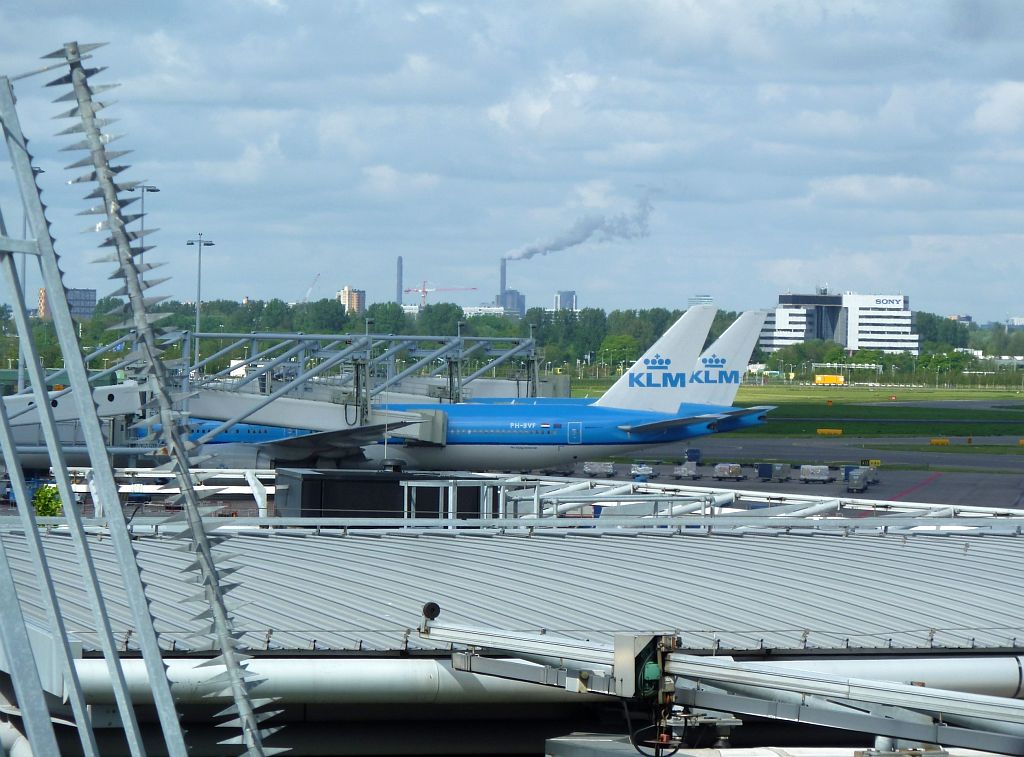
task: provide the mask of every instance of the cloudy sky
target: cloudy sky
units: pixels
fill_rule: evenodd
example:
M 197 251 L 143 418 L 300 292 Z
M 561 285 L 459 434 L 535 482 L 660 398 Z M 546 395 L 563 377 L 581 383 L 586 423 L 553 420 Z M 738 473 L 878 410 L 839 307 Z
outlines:
M 95 83 L 120 82 L 110 128 L 132 150 L 127 178 L 148 180 L 162 191 L 146 198 L 147 223 L 172 280 L 159 290 L 177 299 L 194 300 L 197 260 L 185 241 L 200 232 L 217 244 L 203 258 L 203 298 L 283 298 L 328 297 L 347 284 L 367 290 L 369 302 L 394 298 L 396 255 L 405 256 L 405 286 L 476 288 L 429 295 L 469 306 L 494 299 L 500 258 L 509 254 L 509 285 L 526 293 L 528 305 L 549 306 L 557 289 L 576 289 L 582 307 L 683 307 L 689 295 L 704 292 L 728 309 L 771 306 L 782 291 L 805 292 L 826 284 L 835 291 L 907 294 L 914 308 L 993 321 L 1023 314 L 1024 4 L 1013 0 L 921 0 L 917 2 L 692 0 L 523 2 L 305 2 L 298 0 L 170 0 L 163 2 L 8 0 L 0 8 L 0 74 L 16 75 L 41 65 L 40 56 L 68 41 L 111 43 L 96 52 L 93 64 L 110 66 Z M 50 120 L 60 111 L 50 74 L 16 82 L 23 129 L 30 136 L 68 285 L 111 291 L 106 268 L 88 263 L 100 238 L 82 232 L 83 186 L 67 187 L 68 138 L 51 136 L 70 122 Z M 21 205 L 0 171 L 0 205 L 10 226 L 20 231 Z

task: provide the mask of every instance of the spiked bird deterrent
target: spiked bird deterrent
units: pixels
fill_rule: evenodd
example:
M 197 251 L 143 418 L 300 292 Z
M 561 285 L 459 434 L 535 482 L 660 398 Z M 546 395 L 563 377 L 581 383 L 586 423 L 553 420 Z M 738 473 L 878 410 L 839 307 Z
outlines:
M 64 134 L 84 133 L 86 139 L 76 144 L 89 151 L 89 157 L 72 164 L 68 168 L 92 166 L 93 172 L 78 178 L 82 181 L 95 181 L 98 187 L 85 198 L 103 198 L 103 205 L 88 209 L 90 213 L 102 207 L 107 220 L 94 225 L 90 230 L 110 232 L 100 246 L 114 248 L 116 254 L 100 259 L 118 263 L 111 277 L 123 279 L 124 284 L 118 291 L 129 298 L 123 310 L 129 317 L 120 327 L 134 329 L 137 349 L 142 359 L 141 370 L 152 398 L 148 406 L 159 420 L 163 441 L 171 459 L 168 467 L 175 475 L 180 493 L 174 502 L 183 509 L 179 517 L 188 524 L 184 548 L 196 553 L 193 569 L 206 605 L 195 617 L 210 621 L 209 631 L 214 637 L 219 653 L 210 663 L 225 667 L 221 677 L 224 689 L 210 694 L 230 693 L 234 700 L 234 724 L 240 728 L 241 736 L 233 742 L 244 746 L 248 755 L 263 755 L 278 751 L 263 749 L 263 735 L 274 731 L 263 729 L 248 691 L 256 683 L 246 671 L 225 602 L 226 587 L 219 579 L 231 570 L 216 564 L 212 550 L 214 539 L 207 534 L 190 466 L 191 445 L 184 440 L 182 413 L 175 409 L 166 368 L 161 359 L 153 322 L 159 318 L 146 314 L 147 306 L 161 298 L 146 298 L 143 292 L 157 282 L 145 280 L 143 274 L 156 266 L 152 263 L 140 264 L 134 258 L 151 248 L 131 243 L 157 231 L 153 228 L 130 232 L 125 227 L 142 216 L 123 214 L 122 209 L 132 201 L 119 195 L 140 186 L 141 181 L 115 182 L 115 177 L 128 167 L 111 166 L 111 159 L 125 155 L 128 151 L 108 151 L 106 147 L 113 139 L 100 131 L 113 120 L 96 118 L 97 106 L 91 97 L 105 87 L 92 85 L 89 78 L 104 69 L 87 69 L 82 66 L 82 50 L 96 47 L 70 43 L 48 57 L 63 55 L 71 72 L 50 84 L 72 84 L 72 96 L 59 99 L 77 101 L 77 106 L 63 114 L 67 117 L 79 117 L 81 123 L 64 130 Z

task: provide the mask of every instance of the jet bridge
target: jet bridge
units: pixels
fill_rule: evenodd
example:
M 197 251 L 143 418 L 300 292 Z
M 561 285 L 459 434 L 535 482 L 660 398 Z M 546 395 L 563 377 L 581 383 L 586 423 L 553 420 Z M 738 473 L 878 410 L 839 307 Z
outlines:
M 179 332 L 169 336 L 166 348 L 180 350 L 188 367 L 179 374 L 194 388 L 225 389 L 266 395 L 285 387 L 288 394 L 317 400 L 358 404 L 380 397 L 407 394 L 457 402 L 474 397 L 499 396 L 550 396 L 556 393 L 549 382 L 541 382 L 537 369 L 536 344 L 534 338 L 380 334 L 367 332 L 362 334 L 298 334 L 267 332 L 242 333 Z M 192 344 L 198 340 L 203 358 L 193 361 L 189 357 Z

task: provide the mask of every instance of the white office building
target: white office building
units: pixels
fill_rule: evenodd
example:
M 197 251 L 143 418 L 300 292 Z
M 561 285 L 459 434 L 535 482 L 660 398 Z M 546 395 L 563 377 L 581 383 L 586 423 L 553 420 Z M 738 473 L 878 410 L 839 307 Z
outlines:
M 565 310 L 578 311 L 577 298 L 577 293 L 573 290 L 565 290 L 556 292 L 554 299 L 553 311 Z
M 846 338 L 840 341 L 851 352 L 862 350 L 878 350 L 888 353 L 910 352 L 915 355 L 919 353 L 919 336 L 913 332 L 912 314 L 909 308 L 908 298 L 902 295 L 863 295 L 850 293 L 842 295 L 842 303 L 845 314 Z
M 787 307 L 780 307 L 768 313 L 763 326 L 760 339 L 760 347 L 767 352 L 773 352 L 779 349 L 804 342 L 811 338 L 810 321 L 814 316 L 809 308 Z
M 831 294 L 823 289 L 812 295 L 786 294 L 779 296 L 779 306 L 767 316 L 758 345 L 768 353 L 812 339 L 832 340 L 842 345 L 851 353 L 861 350 L 879 350 L 886 353 L 908 352 L 915 355 L 919 354 L 919 337 L 914 331 L 908 297 L 900 294 L 891 295 Z
M 504 308 L 499 306 L 489 306 L 484 305 L 480 306 L 467 306 L 463 307 L 463 313 L 465 317 L 483 316 L 490 315 L 503 317 L 507 314 Z

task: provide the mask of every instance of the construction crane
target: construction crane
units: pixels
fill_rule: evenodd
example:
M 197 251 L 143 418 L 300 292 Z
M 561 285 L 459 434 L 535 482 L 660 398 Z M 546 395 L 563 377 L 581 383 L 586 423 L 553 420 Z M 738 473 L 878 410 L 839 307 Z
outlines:
M 319 279 L 321 274 L 318 271 L 312 281 L 312 282 L 306 291 L 304 296 L 301 301 L 303 304 L 307 303 Z
M 413 287 L 402 290 L 407 293 L 416 292 L 420 294 L 420 307 L 426 305 L 427 292 L 456 291 L 475 291 L 477 287 L 427 287 L 428 282 L 424 280 L 421 287 Z

